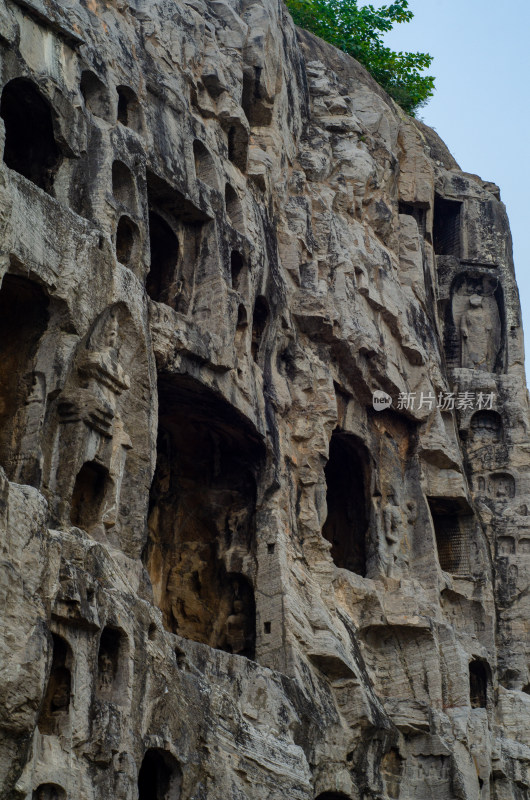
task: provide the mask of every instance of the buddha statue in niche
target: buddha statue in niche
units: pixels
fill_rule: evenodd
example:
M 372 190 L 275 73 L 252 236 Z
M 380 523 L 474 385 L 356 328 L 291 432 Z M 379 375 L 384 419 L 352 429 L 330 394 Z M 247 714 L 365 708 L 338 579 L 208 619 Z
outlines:
M 492 293 L 486 294 L 474 288 L 466 286 L 455 298 L 455 310 L 459 307 L 461 314 L 457 325 L 460 341 L 460 365 L 464 368 L 490 372 L 494 370 L 496 360 L 500 346 L 500 319 L 496 300 Z

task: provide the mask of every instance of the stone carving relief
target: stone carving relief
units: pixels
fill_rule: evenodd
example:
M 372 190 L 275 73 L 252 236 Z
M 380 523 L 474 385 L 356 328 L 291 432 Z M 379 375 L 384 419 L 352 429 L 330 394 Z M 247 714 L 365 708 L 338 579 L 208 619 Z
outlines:
M 455 288 L 452 299 L 452 311 L 455 328 L 459 335 L 460 347 L 460 367 L 489 372 L 494 371 L 501 343 L 501 323 L 498 305 L 495 293 L 497 286 L 496 280 L 468 275 Z
M 114 796 L 115 800 L 131 800 L 135 797 L 137 774 L 137 768 L 133 757 L 129 753 L 125 752 L 116 756 L 116 763 L 114 775 Z
M 512 475 L 508 473 L 492 473 L 489 478 L 489 495 L 492 499 L 500 501 L 506 501 L 513 498 L 516 492 L 515 481 Z
M 507 536 L 503 536 L 498 538 L 498 553 L 503 556 L 515 554 L 515 541 L 513 537 Z
M 404 505 L 400 502 L 393 488 L 389 488 L 382 506 L 382 530 L 380 536 L 379 556 L 383 574 L 391 578 L 401 577 L 408 572 L 408 535 L 417 518 L 417 507 L 414 500 L 408 500 Z
M 59 524 L 75 524 L 90 531 L 99 525 L 107 529 L 116 525 L 121 485 L 128 451 L 132 445 L 119 410 L 120 397 L 130 389 L 130 379 L 120 362 L 120 309 L 112 308 L 99 317 L 87 339 L 79 346 L 64 390 L 58 398 L 53 460 L 50 466 L 50 489 L 62 498 L 55 509 Z
M 518 545 L 518 553 L 523 556 L 530 556 L 530 538 L 520 538 Z

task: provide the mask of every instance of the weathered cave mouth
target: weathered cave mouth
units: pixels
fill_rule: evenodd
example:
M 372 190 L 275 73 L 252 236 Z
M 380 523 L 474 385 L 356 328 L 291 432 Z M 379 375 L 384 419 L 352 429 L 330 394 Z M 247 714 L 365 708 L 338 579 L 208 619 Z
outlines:
M 156 603 L 162 609 L 165 628 L 185 637 L 240 655 L 254 658 L 256 631 L 256 616 L 254 586 L 256 558 L 255 521 L 258 486 L 265 456 L 264 442 L 252 424 L 220 395 L 188 375 L 161 374 L 158 381 L 159 421 L 157 464 L 150 493 L 149 516 L 149 537 L 144 552 L 144 560 L 151 578 Z

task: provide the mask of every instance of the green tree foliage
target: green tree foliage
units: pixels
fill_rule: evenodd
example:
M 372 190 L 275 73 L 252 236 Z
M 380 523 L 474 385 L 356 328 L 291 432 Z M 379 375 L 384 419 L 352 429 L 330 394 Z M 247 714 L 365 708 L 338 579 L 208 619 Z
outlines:
M 358 7 L 358 0 L 285 0 L 296 24 L 313 33 L 352 56 L 364 65 L 381 86 L 397 101 L 404 110 L 413 116 L 433 93 L 434 80 L 432 76 L 421 74 L 432 63 L 432 56 L 424 53 L 396 52 L 385 46 L 382 41 L 384 33 L 391 30 L 395 24 L 410 21 L 414 13 L 408 9 L 408 0 L 397 0 L 378 9 L 371 4 Z

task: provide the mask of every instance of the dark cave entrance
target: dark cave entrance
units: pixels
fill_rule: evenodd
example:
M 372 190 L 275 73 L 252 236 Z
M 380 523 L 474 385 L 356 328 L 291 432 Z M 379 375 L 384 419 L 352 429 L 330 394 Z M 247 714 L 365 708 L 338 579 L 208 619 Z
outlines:
M 175 758 L 167 751 L 151 747 L 145 754 L 140 769 L 138 779 L 138 800 L 179 800 L 181 793 L 182 774 L 180 766 Z
M 146 282 L 146 290 L 148 294 L 154 301 L 172 305 L 171 300 L 172 289 L 176 279 L 177 266 L 179 251 L 179 244 L 177 236 L 167 222 L 157 214 L 152 211 L 149 215 L 150 259 L 150 269 Z
M 485 662 L 479 659 L 475 659 L 469 663 L 469 679 L 470 701 L 472 708 L 486 708 L 488 696 L 488 668 Z
M 14 170 L 48 193 L 52 192 L 54 178 L 61 161 L 61 153 L 55 140 L 51 107 L 32 82 L 22 78 L 17 78 L 7 83 L 3 90 L 0 107 L 0 115 L 4 121 L 6 134 L 3 160 L 9 168 Z
M 52 634 L 53 644 L 52 664 L 43 704 L 38 722 L 38 729 L 42 734 L 57 735 L 62 731 L 68 718 L 72 690 L 71 671 L 73 660 L 71 649 L 66 640 L 56 634 Z
M 40 482 L 39 450 L 40 446 L 40 427 L 44 413 L 45 395 L 44 376 L 35 372 L 35 361 L 40 340 L 46 330 L 49 319 L 48 307 L 49 302 L 43 290 L 35 283 L 25 278 L 9 274 L 4 276 L 0 290 L 0 461 L 9 479 L 37 486 Z
M 435 200 L 433 224 L 433 240 L 434 250 L 436 255 L 460 257 L 461 253 L 460 230 L 461 232 L 461 213 L 462 203 L 456 201 L 448 200 L 436 195 Z
M 156 601 L 163 613 L 165 627 L 172 632 L 219 649 L 254 658 L 256 619 L 252 574 L 243 574 L 254 561 L 254 537 L 257 485 L 264 455 L 261 442 L 249 423 L 222 398 L 190 377 L 161 375 L 159 379 L 159 424 L 157 464 L 150 495 L 149 538 L 144 557 L 152 581 Z
M 72 524 L 88 532 L 95 526 L 100 523 L 105 499 L 111 483 L 110 475 L 106 467 L 94 461 L 84 463 L 77 476 L 71 502 L 70 518 Z
M 366 491 L 368 469 L 364 446 L 352 435 L 337 430 L 332 433 L 329 451 L 329 458 L 325 468 L 325 473 L 327 489 L 326 498 L 328 513 L 322 532 L 324 537 L 332 544 L 331 555 L 336 566 L 349 570 L 362 576 L 366 576 L 366 537 L 368 526 Z

